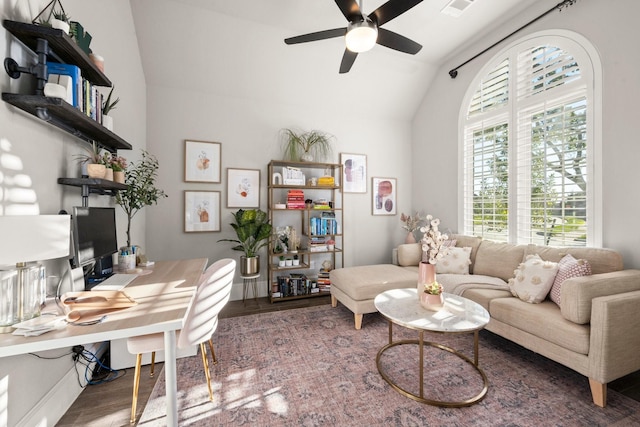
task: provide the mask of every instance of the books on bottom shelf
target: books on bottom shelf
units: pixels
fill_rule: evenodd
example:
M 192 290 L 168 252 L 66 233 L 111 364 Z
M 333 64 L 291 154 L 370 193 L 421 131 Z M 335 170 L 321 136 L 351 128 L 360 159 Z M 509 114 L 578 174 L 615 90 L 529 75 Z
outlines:
M 272 284 L 272 288 L 271 297 L 285 297 L 307 295 L 317 293 L 315 282 L 308 278 L 304 274 L 298 273 L 290 273 L 292 274 L 276 276 L 277 281 Z
M 320 292 L 330 292 L 331 288 L 330 274 L 329 270 L 322 268 L 319 271 L 317 281 L 317 287 L 319 288 Z

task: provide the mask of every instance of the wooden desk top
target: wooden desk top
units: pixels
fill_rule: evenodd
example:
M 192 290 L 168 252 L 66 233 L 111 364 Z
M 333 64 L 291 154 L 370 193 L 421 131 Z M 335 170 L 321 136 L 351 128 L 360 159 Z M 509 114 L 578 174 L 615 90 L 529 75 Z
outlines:
M 95 325 L 87 326 L 68 325 L 62 330 L 49 332 L 36 337 L 15 336 L 9 333 L 0 335 L 0 357 L 3 357 L 105 341 L 153 333 L 180 329 L 187 309 L 202 273 L 206 268 L 208 260 L 204 258 L 196 259 L 157 262 L 151 267 L 147 269 L 124 289 L 125 293 L 137 301 L 136 306 L 109 314 L 103 322 Z M 58 308 L 52 299 L 42 311 L 47 312 L 58 312 Z

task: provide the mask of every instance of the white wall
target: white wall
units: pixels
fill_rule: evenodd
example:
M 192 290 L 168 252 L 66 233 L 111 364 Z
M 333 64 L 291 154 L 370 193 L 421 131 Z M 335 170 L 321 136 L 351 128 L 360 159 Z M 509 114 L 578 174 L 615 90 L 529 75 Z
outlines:
M 640 254 L 637 250 L 639 241 L 638 234 L 634 229 L 637 213 L 640 209 L 640 201 L 635 184 L 640 180 L 639 160 L 635 124 L 637 120 L 637 100 L 640 96 L 640 84 L 635 76 L 640 65 L 640 58 L 637 54 L 637 41 L 640 35 L 635 17 L 640 13 L 640 3 L 633 0 L 619 0 L 613 3 L 593 0 L 583 0 L 560 13 L 554 12 L 460 69 L 457 79 L 451 79 L 447 72 L 523 24 L 522 19 L 513 21 L 513 27 L 504 28 L 470 45 L 462 52 L 453 56 L 438 72 L 413 122 L 413 201 L 414 206 L 424 209 L 440 217 L 444 227 L 456 230 L 458 222 L 458 157 L 458 119 L 462 100 L 472 80 L 482 67 L 507 44 L 520 36 L 538 31 L 556 28 L 574 31 L 586 37 L 598 50 L 603 67 L 603 156 L 603 245 L 622 251 L 626 267 L 640 268 Z M 536 16 L 547 9 L 537 6 L 524 14 L 529 17 Z M 439 178 L 424 182 L 422 176 Z M 429 166 L 425 165 L 425 159 L 430 159 Z
M 391 114 L 383 114 L 376 108 L 377 102 L 384 111 L 394 110 L 385 95 L 396 87 L 392 79 L 381 76 L 377 101 L 363 108 L 358 92 L 377 89 L 362 85 L 356 72 L 344 76 L 337 73 L 338 64 L 319 59 L 304 49 L 294 56 L 283 42 L 283 30 L 264 23 L 252 23 L 251 32 L 234 17 L 172 1 L 152 2 L 131 2 L 148 86 L 148 148 L 160 161 L 158 186 L 167 192 L 170 197 L 147 209 L 147 254 L 154 260 L 193 257 L 206 257 L 213 260 L 225 257 L 239 258 L 239 253 L 231 250 L 231 243 L 217 243 L 218 239 L 235 237 L 230 225 L 232 209 L 226 209 L 226 168 L 261 169 L 261 208 L 267 210 L 267 164 L 272 159 L 282 159 L 277 133 L 283 128 L 319 129 L 336 136 L 332 161 L 339 162 L 339 152 L 367 154 L 369 188 L 372 176 L 398 178 L 398 212 L 411 210 L 411 142 L 410 115 L 401 112 L 407 108 L 404 104 Z M 397 216 L 371 216 L 371 190 L 367 194 L 345 194 L 345 265 L 358 265 L 391 261 L 391 249 L 405 238 Z M 184 183 L 184 143 L 185 139 L 222 143 L 222 184 Z M 184 233 L 184 190 L 209 190 L 222 192 L 222 231 L 213 233 Z M 343 46 L 329 43 L 328 47 L 320 43 L 319 49 L 336 50 L 327 56 L 340 58 Z M 231 299 L 240 298 L 241 280 L 237 277 Z M 181 27 L 180 33 L 167 32 L 165 26 Z M 261 295 L 266 294 L 265 273 L 260 284 Z M 257 62 L 262 65 L 259 69 L 248 65 Z M 263 255 L 262 270 L 266 271 L 266 260 Z M 425 73 L 424 86 L 428 83 L 429 73 Z M 153 3 L 153 13 L 147 13 Z
M 72 207 L 81 205 L 80 188 L 58 186 L 58 177 L 76 177 L 81 174 L 73 156 L 84 151 L 85 143 L 5 103 L 0 101 L 0 214 L 56 214 L 61 208 L 70 212 Z M 106 58 L 106 75 L 116 84 L 116 91 L 122 100 L 115 112 L 115 131 L 135 146 L 136 150 L 146 145 L 146 119 L 145 86 L 129 2 L 125 0 L 99 1 L 64 0 L 65 11 L 75 20 L 79 20 L 93 36 L 91 48 Z M 61 356 L 60 360 L 46 360 L 27 355 L 0 359 L 0 425 L 53 425 L 80 392 L 69 350 L 65 348 L 41 354 L 48 357 Z M 49 1 L 4 0 L 0 5 L 0 18 L 29 22 Z M 24 66 L 32 60 L 29 54 L 3 28 L 0 32 L 0 44 L 3 48 L 2 59 L 11 56 Z M 2 92 L 29 93 L 31 76 L 23 76 L 17 80 L 11 80 L 3 70 L 0 74 L 0 88 Z M 111 206 L 113 202 L 111 198 L 91 195 L 90 206 Z M 48 275 L 60 274 L 62 262 L 48 264 Z M 135 232 L 139 242 L 144 240 L 144 223 L 140 221 Z M 120 242 L 124 244 L 124 228 L 118 232 Z M 122 214 L 118 208 L 118 221 L 122 224 Z

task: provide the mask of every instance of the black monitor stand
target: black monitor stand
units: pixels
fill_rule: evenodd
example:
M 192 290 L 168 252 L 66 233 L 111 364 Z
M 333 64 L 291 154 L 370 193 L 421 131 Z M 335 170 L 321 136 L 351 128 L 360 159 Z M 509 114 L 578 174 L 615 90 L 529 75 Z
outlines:
M 113 262 L 112 257 L 113 256 L 110 255 L 97 259 L 94 265 L 93 269 L 85 273 L 85 290 L 89 290 L 109 277 L 113 274 Z

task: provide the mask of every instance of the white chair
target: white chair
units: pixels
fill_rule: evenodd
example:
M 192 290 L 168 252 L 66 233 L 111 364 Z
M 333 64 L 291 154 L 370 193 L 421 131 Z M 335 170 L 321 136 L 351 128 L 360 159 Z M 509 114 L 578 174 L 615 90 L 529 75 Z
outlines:
M 182 330 L 178 331 L 177 342 L 177 348 L 184 348 L 199 344 L 206 377 L 210 400 L 213 400 L 213 395 L 205 342 L 208 342 L 212 355 L 213 364 L 217 363 L 211 338 L 217 327 L 219 313 L 229 300 L 232 285 L 236 266 L 236 261 L 232 259 L 222 259 L 209 266 L 202 276 L 190 305 L 186 313 Z M 142 354 L 147 353 L 152 353 L 151 368 L 151 377 L 154 372 L 155 352 L 164 349 L 164 337 L 163 333 L 159 333 L 128 338 L 127 343 L 128 352 L 137 355 L 134 378 L 133 397 L 130 422 L 135 423 Z

